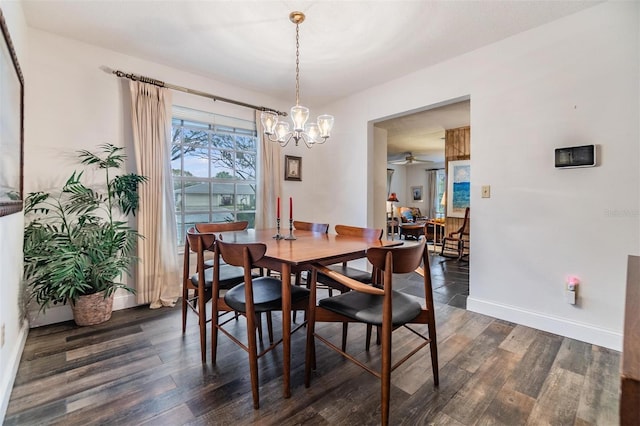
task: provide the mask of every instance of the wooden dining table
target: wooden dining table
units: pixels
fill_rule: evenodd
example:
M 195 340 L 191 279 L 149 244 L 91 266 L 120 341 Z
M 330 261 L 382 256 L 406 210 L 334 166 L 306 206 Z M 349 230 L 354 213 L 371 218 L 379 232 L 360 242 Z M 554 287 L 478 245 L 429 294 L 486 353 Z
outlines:
M 266 255 L 255 266 L 280 272 L 282 281 L 282 323 L 283 345 L 283 391 L 285 399 L 291 396 L 290 386 L 291 336 L 291 296 L 290 289 L 292 273 L 311 269 L 311 264 L 318 263 L 327 265 L 361 258 L 365 257 L 368 247 L 394 246 L 404 244 L 400 241 L 375 240 L 356 237 L 306 231 L 294 231 L 295 240 L 273 238 L 276 233 L 276 229 L 265 229 L 259 230 L 249 229 L 243 231 L 223 232 L 217 237 L 226 242 L 249 243 L 263 243 L 267 246 Z

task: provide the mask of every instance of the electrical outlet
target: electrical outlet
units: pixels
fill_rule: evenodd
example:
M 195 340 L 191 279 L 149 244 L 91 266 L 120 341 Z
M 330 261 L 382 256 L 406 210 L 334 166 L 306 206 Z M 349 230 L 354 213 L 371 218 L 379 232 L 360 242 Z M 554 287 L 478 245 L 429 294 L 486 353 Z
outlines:
M 0 347 L 1 349 L 4 345 L 5 341 L 5 324 L 3 323 L 0 328 Z
M 482 198 L 490 198 L 490 185 L 483 185 L 481 189 Z

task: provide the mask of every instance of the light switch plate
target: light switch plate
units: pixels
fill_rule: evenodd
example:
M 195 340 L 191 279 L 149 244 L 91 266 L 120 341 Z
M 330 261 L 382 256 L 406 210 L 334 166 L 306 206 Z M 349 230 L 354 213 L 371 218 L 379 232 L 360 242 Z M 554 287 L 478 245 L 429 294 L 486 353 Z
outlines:
M 490 185 L 485 185 L 481 187 L 482 193 L 482 198 L 490 198 Z

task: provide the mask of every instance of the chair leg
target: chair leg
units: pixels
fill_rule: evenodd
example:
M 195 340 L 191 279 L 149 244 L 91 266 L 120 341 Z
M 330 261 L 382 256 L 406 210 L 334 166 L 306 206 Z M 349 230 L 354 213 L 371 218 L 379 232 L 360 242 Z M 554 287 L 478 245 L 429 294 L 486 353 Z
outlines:
M 206 312 L 205 299 L 198 289 L 198 318 L 200 334 L 201 360 L 203 364 L 206 363 Z
M 214 295 L 212 298 L 212 302 L 211 335 L 211 349 L 212 365 L 216 365 L 217 355 L 217 344 L 218 332 L 219 316 L 219 312 L 217 304 L 217 297 Z
M 263 343 L 263 339 L 262 322 L 262 313 L 256 313 L 256 324 L 258 336 L 259 340 L 261 344 Z M 249 330 L 249 328 L 246 329 Z
M 346 351 L 347 337 L 348 328 L 348 324 L 347 322 L 343 322 L 342 331 L 342 351 Z
M 270 344 L 273 344 L 274 340 L 273 333 L 273 328 L 272 315 L 271 311 L 266 312 L 267 318 L 268 335 Z
M 430 323 L 428 326 L 428 331 L 429 337 L 431 341 L 429 345 L 430 349 L 432 365 L 432 369 L 434 382 L 434 386 L 439 386 L 439 371 L 438 362 L 437 339 L 435 325 L 435 318 L 430 321 Z
M 187 313 L 188 305 L 187 307 L 188 301 L 188 290 L 184 285 L 183 283 L 183 287 L 182 308 L 182 331 L 183 335 L 186 331 Z
M 371 324 L 367 324 L 366 329 L 366 334 L 365 347 L 366 351 L 369 351 L 370 349 L 370 343 L 372 331 L 372 326 Z
M 382 326 L 381 369 L 381 424 L 384 426 L 388 425 L 389 417 L 390 392 L 391 366 L 391 325 L 389 320 L 389 323 Z
M 311 375 L 311 370 L 316 368 L 314 335 L 315 329 L 316 289 L 316 284 L 317 272 L 314 268 L 311 272 L 310 281 L 311 292 L 309 298 L 309 306 L 307 314 L 307 332 L 305 358 L 305 378 L 304 382 L 307 389 L 310 385 Z
M 302 284 L 301 281 L 301 273 L 300 271 L 295 274 L 295 285 L 299 286 Z M 292 319 L 294 323 L 296 322 L 297 312 L 296 310 L 293 310 L 292 317 Z
M 254 409 L 259 409 L 259 393 L 258 370 L 257 363 L 258 359 L 257 354 L 256 329 L 257 324 L 256 315 L 248 312 L 246 316 L 247 320 L 247 331 L 250 369 L 253 403 Z

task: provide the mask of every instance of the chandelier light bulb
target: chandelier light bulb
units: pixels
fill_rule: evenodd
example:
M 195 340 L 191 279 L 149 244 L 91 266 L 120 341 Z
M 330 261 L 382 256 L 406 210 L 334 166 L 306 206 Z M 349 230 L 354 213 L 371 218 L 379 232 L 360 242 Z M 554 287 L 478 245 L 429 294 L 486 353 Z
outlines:
M 261 122 L 264 129 L 264 133 L 269 136 L 274 134 L 275 128 L 278 121 L 278 114 L 274 112 L 268 111 L 263 111 L 261 115 Z
M 309 139 L 309 143 L 311 143 L 315 144 L 320 138 L 320 131 L 319 126 L 315 123 L 307 123 L 304 130 L 307 135 L 308 135 Z
M 287 141 L 287 137 L 290 132 L 290 127 L 288 122 L 284 121 L 278 121 L 275 127 L 276 140 L 280 142 L 284 142 Z
M 330 132 L 333 126 L 334 121 L 334 117 L 330 115 L 325 114 L 319 116 L 317 120 L 318 120 L 318 126 L 320 130 L 320 136 L 325 139 L 330 137 Z
M 291 118 L 293 122 L 294 126 L 294 131 L 299 132 L 304 132 L 304 126 L 308 119 L 309 115 L 309 109 L 303 106 L 297 105 L 291 108 Z

